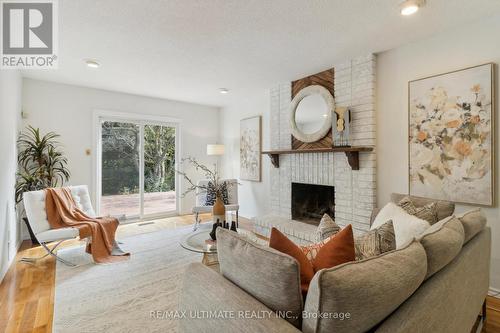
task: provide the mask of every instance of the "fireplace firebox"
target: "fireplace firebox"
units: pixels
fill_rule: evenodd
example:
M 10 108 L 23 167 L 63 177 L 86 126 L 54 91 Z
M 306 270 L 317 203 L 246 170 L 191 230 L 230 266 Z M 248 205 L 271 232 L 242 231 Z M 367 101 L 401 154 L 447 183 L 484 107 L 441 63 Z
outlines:
M 335 191 L 333 186 L 320 185 L 297 183 L 292 183 L 292 200 L 291 204 L 292 210 L 292 219 L 311 224 L 318 225 L 322 216 L 326 213 L 334 219 L 335 211 Z

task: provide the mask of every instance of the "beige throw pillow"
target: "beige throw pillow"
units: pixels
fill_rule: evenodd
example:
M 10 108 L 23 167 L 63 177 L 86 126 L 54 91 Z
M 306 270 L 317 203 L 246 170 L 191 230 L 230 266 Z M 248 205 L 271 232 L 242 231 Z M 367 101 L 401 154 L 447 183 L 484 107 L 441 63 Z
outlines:
M 402 208 L 409 214 L 415 216 L 428 222 L 432 225 L 438 221 L 437 206 L 437 202 L 432 202 L 421 207 L 417 207 L 408 195 L 398 202 L 398 206 Z
M 317 238 L 319 241 L 324 240 L 336 234 L 341 229 L 329 215 L 325 213 L 322 218 L 317 228 Z
M 369 231 L 362 235 L 358 236 L 354 238 L 356 260 L 361 260 L 376 256 L 389 251 L 396 249 L 396 239 L 392 220 L 390 220 L 378 228 Z

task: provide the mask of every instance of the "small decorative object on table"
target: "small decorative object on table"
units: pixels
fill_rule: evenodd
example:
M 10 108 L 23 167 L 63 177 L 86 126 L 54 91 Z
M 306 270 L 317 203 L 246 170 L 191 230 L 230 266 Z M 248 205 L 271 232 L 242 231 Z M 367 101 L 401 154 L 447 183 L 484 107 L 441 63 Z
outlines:
M 213 222 L 212 230 L 209 235 L 213 239 L 211 240 L 216 240 L 216 230 L 218 227 L 222 227 L 222 225 L 219 221 L 219 219 L 217 219 L 217 220 L 214 224 Z
M 232 221 L 231 224 L 230 230 L 231 230 L 235 232 L 237 232 L 236 222 L 234 221 Z
M 333 136 L 333 146 L 337 147 L 341 147 L 350 146 L 350 112 L 349 108 L 343 107 L 337 107 L 333 113 L 333 122 L 332 126 Z

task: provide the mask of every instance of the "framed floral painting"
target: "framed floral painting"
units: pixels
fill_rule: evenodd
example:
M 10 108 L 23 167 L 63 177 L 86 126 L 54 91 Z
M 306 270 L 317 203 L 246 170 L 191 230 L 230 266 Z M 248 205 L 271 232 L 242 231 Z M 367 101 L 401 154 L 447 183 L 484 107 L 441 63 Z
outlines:
M 241 120 L 240 125 L 240 179 L 259 182 L 261 181 L 261 116 L 257 116 Z
M 494 201 L 494 161 L 493 157 L 494 147 L 494 107 L 493 80 L 494 64 L 491 63 L 409 82 L 409 191 L 411 195 L 435 199 L 478 205 L 492 206 Z

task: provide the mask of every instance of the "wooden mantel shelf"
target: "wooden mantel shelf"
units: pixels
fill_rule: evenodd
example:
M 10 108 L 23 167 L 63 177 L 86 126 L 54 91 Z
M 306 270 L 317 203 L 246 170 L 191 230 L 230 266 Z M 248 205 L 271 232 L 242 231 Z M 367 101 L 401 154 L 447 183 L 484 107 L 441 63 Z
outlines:
M 368 152 L 373 151 L 373 147 L 365 146 L 351 146 L 349 147 L 339 147 L 325 148 L 307 149 L 289 150 L 285 150 L 263 151 L 262 154 L 266 154 L 269 156 L 274 167 L 279 168 L 279 156 L 283 154 L 292 154 L 315 153 L 344 152 L 353 171 L 354 170 L 359 170 L 359 152 Z

